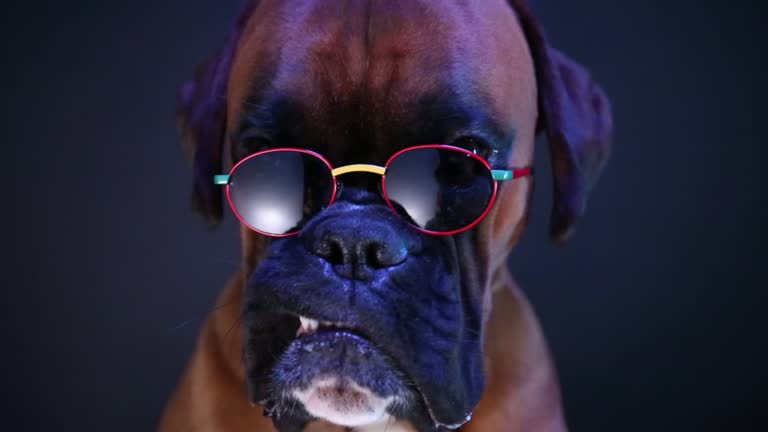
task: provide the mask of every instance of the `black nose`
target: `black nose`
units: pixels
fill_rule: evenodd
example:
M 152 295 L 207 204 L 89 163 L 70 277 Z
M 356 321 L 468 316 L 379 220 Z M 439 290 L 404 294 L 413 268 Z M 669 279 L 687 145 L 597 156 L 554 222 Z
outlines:
M 359 213 L 327 218 L 302 233 L 305 238 L 305 243 L 310 252 L 328 261 L 339 275 L 351 279 L 370 280 L 376 270 L 392 267 L 402 263 L 408 258 L 410 246 L 407 234 L 399 231 L 397 227 L 387 221 L 363 216 Z

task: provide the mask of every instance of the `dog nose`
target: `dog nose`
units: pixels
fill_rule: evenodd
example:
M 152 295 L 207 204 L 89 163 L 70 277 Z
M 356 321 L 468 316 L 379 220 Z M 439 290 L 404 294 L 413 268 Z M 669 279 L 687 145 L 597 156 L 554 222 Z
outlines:
M 406 236 L 398 233 L 395 228 L 386 223 L 365 218 L 330 218 L 314 227 L 310 232 L 303 234 L 308 238 L 307 246 L 311 253 L 321 257 L 332 265 L 337 274 L 346 278 L 362 280 L 370 280 L 376 270 L 392 267 L 402 263 L 406 260 L 409 254 L 409 248 Z

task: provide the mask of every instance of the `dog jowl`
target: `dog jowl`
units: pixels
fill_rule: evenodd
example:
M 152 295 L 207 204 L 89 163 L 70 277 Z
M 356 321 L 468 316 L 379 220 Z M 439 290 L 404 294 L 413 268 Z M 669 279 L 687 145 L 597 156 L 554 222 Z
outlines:
M 529 175 L 536 132 L 546 131 L 553 162 L 554 192 L 551 233 L 558 242 L 568 236 L 607 157 L 611 128 L 608 101 L 583 68 L 548 46 L 523 1 L 284 1 L 248 1 L 220 54 L 200 68 L 195 79 L 183 88 L 180 121 L 186 145 L 194 156 L 194 204 L 211 222 L 218 222 L 223 213 L 224 195 L 243 224 L 243 270 L 233 289 L 242 320 L 242 346 L 236 359 L 216 347 L 216 316 L 210 318 L 191 366 L 163 420 L 163 430 L 226 430 L 332 430 L 339 426 L 361 431 L 384 430 L 563 430 L 557 385 L 545 345 L 530 309 L 506 272 L 504 259 L 524 228 L 533 181 Z M 271 423 L 254 418 L 263 411 Z M 260 408 L 240 404 L 245 397 Z

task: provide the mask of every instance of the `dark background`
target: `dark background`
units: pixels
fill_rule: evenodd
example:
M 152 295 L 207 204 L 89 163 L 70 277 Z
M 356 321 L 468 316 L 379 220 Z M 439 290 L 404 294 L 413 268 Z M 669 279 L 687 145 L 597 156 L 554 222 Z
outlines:
M 614 157 L 592 196 L 590 209 L 572 242 L 563 248 L 552 247 L 546 237 L 550 182 L 544 145 L 537 158 L 540 179 L 531 228 L 509 262 L 539 313 L 558 365 L 571 431 L 757 431 L 757 414 L 765 409 L 766 282 L 765 221 L 766 110 L 763 97 L 765 16 L 758 1 L 694 1 L 538 0 L 534 4 L 552 43 L 587 65 L 614 101 L 616 130 Z M 177 142 L 174 119 L 175 91 L 196 63 L 219 46 L 237 9 L 237 1 L 136 1 L 10 2 L 2 3 L 3 163 L 3 258 L 2 421 L 2 430 L 151 431 L 190 354 L 200 324 L 228 277 L 238 266 L 239 246 L 234 218 L 212 232 L 187 207 L 190 173 Z

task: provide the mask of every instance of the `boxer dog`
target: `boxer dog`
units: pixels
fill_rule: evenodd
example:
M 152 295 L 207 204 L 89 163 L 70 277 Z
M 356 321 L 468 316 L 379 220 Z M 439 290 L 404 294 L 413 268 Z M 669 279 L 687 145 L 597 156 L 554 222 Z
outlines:
M 198 69 L 194 80 L 183 87 L 179 120 L 184 142 L 194 160 L 193 203 L 213 225 L 223 217 L 224 192 L 242 223 L 242 264 L 203 327 L 195 353 L 160 423 L 161 432 L 330 431 L 565 431 L 557 381 L 546 343 L 532 309 L 508 272 L 505 259 L 524 229 L 534 183 L 530 171 L 537 132 L 546 133 L 554 178 L 551 236 L 559 243 L 567 239 L 608 156 L 612 125 L 608 99 L 583 68 L 549 46 L 524 0 L 252 0 L 246 4 L 220 54 Z M 300 196 L 296 219 L 265 214 Z M 418 206 L 439 208 L 434 220 L 415 213 Z

